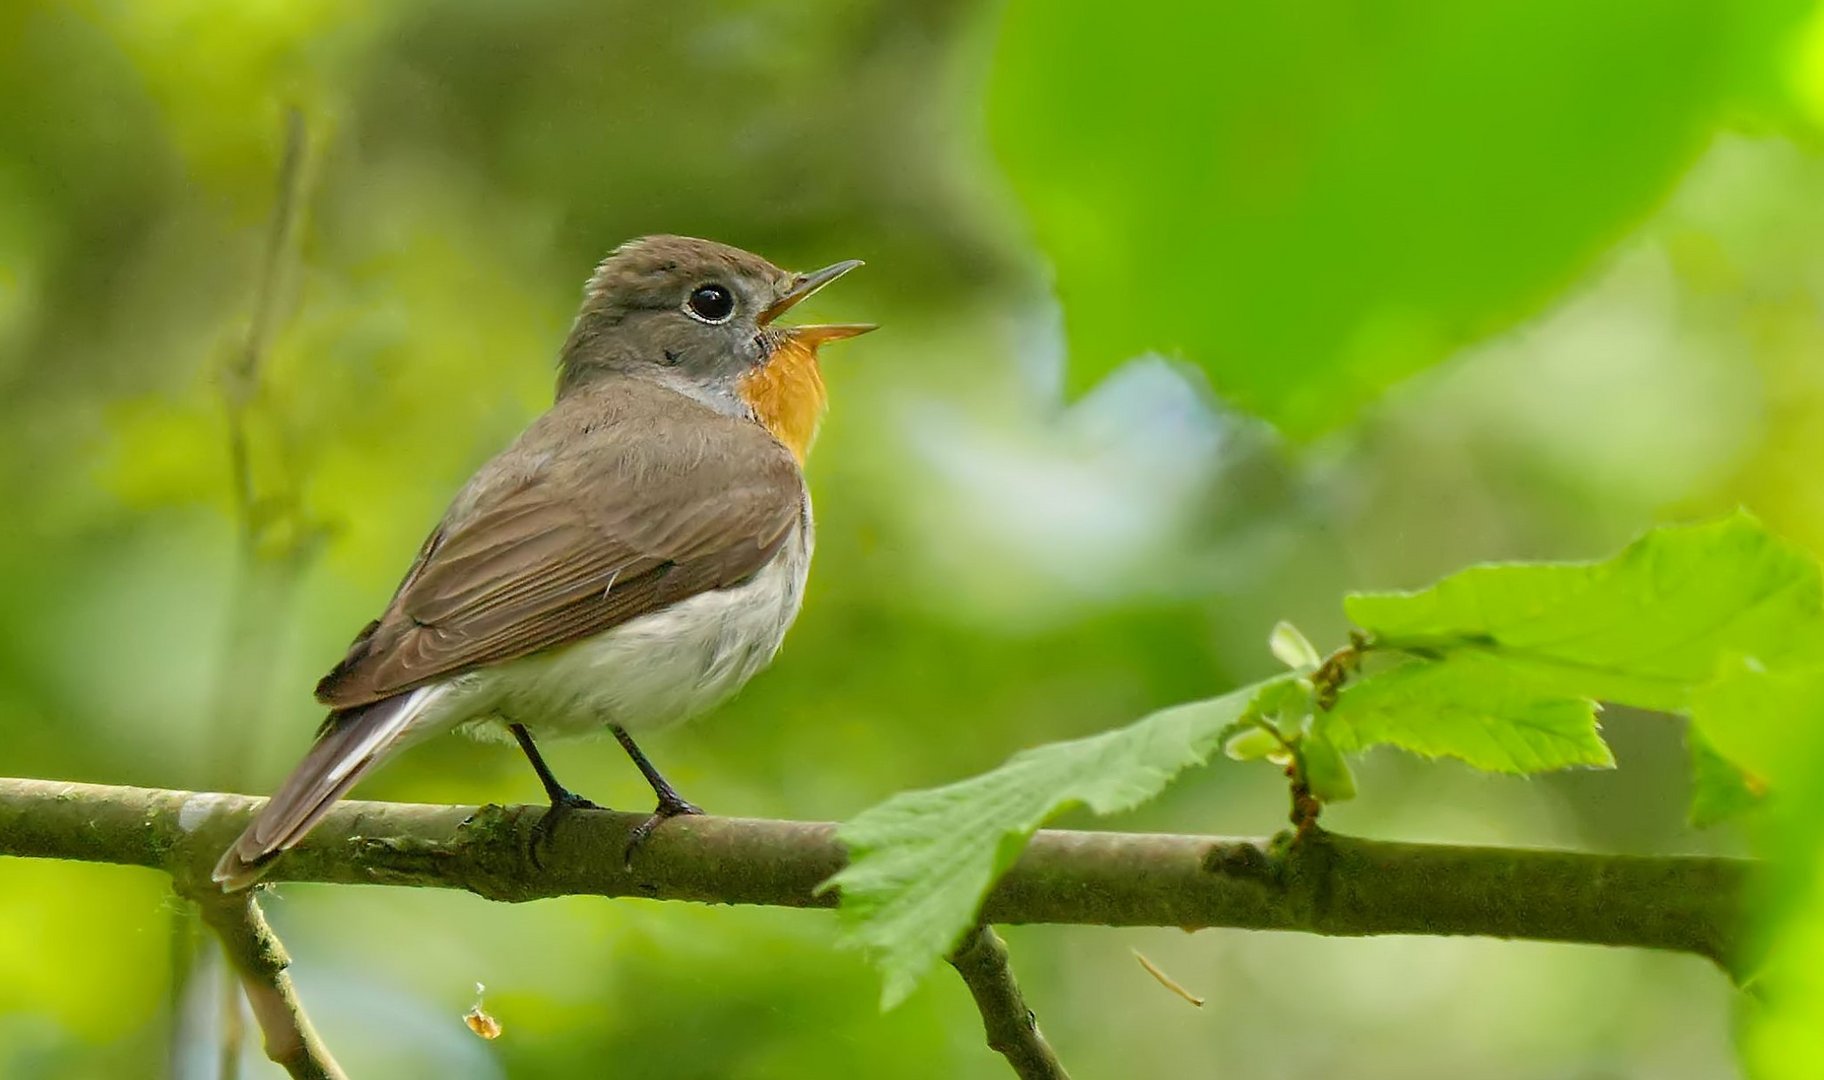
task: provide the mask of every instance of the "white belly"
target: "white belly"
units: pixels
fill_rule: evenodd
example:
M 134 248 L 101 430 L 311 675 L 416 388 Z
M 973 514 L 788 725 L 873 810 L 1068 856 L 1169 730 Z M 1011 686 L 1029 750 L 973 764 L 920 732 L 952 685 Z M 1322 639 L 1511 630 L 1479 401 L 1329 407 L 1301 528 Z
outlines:
M 628 621 L 594 637 L 457 677 L 425 717 L 412 725 L 425 734 L 454 725 L 477 738 L 507 740 L 506 723 L 524 723 L 535 737 L 595 734 L 614 723 L 635 734 L 670 726 L 701 714 L 733 694 L 773 658 L 800 607 L 811 554 L 812 538 L 808 516 L 771 562 L 744 585 L 697 594 L 666 609 Z

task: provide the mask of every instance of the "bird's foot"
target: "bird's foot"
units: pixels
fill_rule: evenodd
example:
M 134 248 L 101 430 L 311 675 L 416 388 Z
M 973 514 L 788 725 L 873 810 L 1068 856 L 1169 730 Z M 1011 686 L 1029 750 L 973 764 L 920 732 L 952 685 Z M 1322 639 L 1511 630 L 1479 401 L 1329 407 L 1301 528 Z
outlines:
M 671 791 L 661 792 L 658 805 L 650 816 L 630 831 L 624 854 L 624 867 L 630 870 L 634 854 L 647 840 L 658 826 L 672 817 L 704 814 L 703 810 Z
M 562 819 L 575 812 L 607 809 L 594 802 L 559 786 L 550 793 L 551 802 L 548 808 L 535 824 L 532 831 L 530 853 L 533 867 L 543 870 L 541 851 L 554 835 L 556 827 Z

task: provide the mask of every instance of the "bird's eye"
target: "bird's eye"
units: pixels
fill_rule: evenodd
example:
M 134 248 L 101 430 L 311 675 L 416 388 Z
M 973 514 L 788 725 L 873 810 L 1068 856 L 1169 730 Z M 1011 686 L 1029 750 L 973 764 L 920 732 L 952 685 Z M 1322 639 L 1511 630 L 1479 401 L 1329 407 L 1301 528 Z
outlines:
M 731 317 L 734 309 L 734 299 L 730 290 L 719 284 L 712 283 L 699 286 L 691 292 L 686 302 L 687 312 L 705 323 L 717 324 L 725 322 Z

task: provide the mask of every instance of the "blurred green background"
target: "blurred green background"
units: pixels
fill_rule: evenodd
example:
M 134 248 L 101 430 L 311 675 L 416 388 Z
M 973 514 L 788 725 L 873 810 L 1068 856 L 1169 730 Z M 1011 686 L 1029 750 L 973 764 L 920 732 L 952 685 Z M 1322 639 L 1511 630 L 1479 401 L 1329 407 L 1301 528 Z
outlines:
M 817 299 L 815 317 L 885 326 L 826 358 L 833 408 L 810 468 L 821 540 L 805 611 L 774 668 L 723 710 L 647 747 L 686 794 L 719 813 L 825 819 L 993 766 L 1016 748 L 1094 731 L 1267 672 L 1266 632 L 1282 616 L 1334 643 L 1345 589 L 1409 585 L 1476 559 L 1600 556 L 1646 525 L 1743 506 L 1815 552 L 1824 539 L 1824 14 L 1799 0 L 1341 0 L 1299 5 L 825 0 L 802 2 L 0 0 L 0 774 L 265 792 L 303 749 L 319 716 L 308 690 L 382 601 L 451 492 L 549 400 L 555 351 L 592 263 L 622 239 L 656 230 L 713 236 L 801 269 L 856 256 L 870 265 Z M 874 978 L 824 914 L 571 899 L 514 907 L 411 890 L 287 886 L 268 904 L 319 1028 L 356 1077 L 1001 1077 L 962 986 L 941 977 L 883 1017 Z M 1713 1078 L 1736 1074 L 1743 1005 L 1699 959 L 1544 944 L 1027 927 L 1008 933 L 1031 1003 L 1078 1076 Z M 0 1077 L 159 1076 L 174 1008 L 209 1014 L 207 968 L 173 1005 L 176 906 L 157 873 L 14 860 L 0 864 Z M 1328 823 L 1366 835 L 1650 852 L 1739 850 L 1737 834 L 1687 828 L 1682 731 L 1665 717 L 1609 713 L 1620 770 L 1514 780 L 1378 752 Z M 242 561 L 220 374 L 248 339 L 289 105 L 305 119 L 309 162 L 248 429 L 261 529 Z M 450 739 L 420 747 L 362 787 L 368 797 L 471 803 L 539 797 L 518 754 Z M 1214 764 L 1119 827 L 1258 834 L 1279 827 L 1285 797 L 1268 770 Z M 556 747 L 558 775 L 596 800 L 643 809 L 649 795 L 611 743 Z M 460 1023 L 479 981 L 506 1034 L 484 1044 Z M 206 1022 L 174 1054 L 180 1076 L 216 1076 Z M 1139 968 L 1136 948 L 1210 1002 L 1193 1010 Z M 251 1048 L 246 1075 L 277 1075 Z

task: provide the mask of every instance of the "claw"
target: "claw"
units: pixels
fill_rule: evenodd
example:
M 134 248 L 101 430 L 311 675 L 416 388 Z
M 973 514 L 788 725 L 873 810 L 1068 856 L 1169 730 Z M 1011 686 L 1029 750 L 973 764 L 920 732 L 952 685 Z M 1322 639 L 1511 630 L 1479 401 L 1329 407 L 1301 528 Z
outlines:
M 650 816 L 630 831 L 624 853 L 624 868 L 631 870 L 633 856 L 644 844 L 658 826 L 670 818 L 680 816 L 700 816 L 705 813 L 699 807 L 675 795 L 670 799 L 662 798 Z
M 589 810 L 601 810 L 605 808 L 585 798 L 560 788 L 559 793 L 552 801 L 549 807 L 534 825 L 531 837 L 530 857 L 534 868 L 542 870 L 544 866 L 541 850 L 551 839 L 559 822 L 573 812 Z

